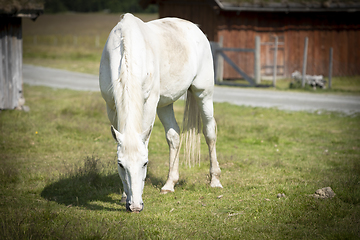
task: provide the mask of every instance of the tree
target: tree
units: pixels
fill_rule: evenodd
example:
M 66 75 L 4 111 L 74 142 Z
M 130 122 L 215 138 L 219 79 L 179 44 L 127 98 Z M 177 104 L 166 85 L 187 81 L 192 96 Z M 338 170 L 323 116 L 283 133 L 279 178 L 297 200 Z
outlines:
M 154 13 L 158 11 L 157 6 L 151 5 L 146 9 L 142 9 L 139 4 L 139 0 L 45 0 L 45 12 L 50 13 L 54 13 L 70 11 L 79 12 L 95 12 L 104 11 L 116 13 L 125 12 L 139 13 L 141 12 Z

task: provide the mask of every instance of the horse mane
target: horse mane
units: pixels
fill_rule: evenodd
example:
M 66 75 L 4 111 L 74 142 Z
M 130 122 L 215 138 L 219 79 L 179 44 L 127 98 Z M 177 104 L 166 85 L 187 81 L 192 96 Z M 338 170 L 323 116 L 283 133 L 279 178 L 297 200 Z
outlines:
M 142 92 L 142 86 L 141 79 L 132 72 L 134 61 L 136 61 L 136 57 L 134 57 L 135 51 L 131 46 L 132 41 L 131 32 L 135 26 L 134 21 L 126 15 L 122 17 L 119 25 L 121 34 L 119 35 L 120 39 L 120 47 L 119 47 L 121 59 L 119 69 L 119 78 L 113 81 L 113 94 L 115 102 L 118 122 L 117 121 L 118 131 L 124 134 L 124 144 L 131 148 L 136 147 L 136 136 L 142 133 L 143 106 L 144 102 L 144 98 Z

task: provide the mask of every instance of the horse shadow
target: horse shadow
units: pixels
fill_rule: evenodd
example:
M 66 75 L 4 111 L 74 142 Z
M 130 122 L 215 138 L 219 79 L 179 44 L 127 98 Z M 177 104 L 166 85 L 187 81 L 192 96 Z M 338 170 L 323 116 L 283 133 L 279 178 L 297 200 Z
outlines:
M 119 177 L 116 173 L 108 175 L 96 174 L 89 172 L 90 173 L 65 176 L 61 176 L 58 181 L 51 183 L 44 187 L 43 191 L 41 193 L 41 197 L 47 200 L 56 202 L 69 207 L 74 207 L 76 206 L 91 210 L 125 211 L 126 211 L 125 205 L 120 203 L 121 197 L 121 193 L 123 188 Z
M 69 207 L 73 207 L 78 206 L 90 210 L 124 211 L 126 211 L 125 204 L 121 202 L 123 187 L 118 173 L 105 174 L 91 168 L 83 170 L 72 172 L 68 174 L 61 175 L 57 181 L 52 182 L 45 186 L 41 193 L 41 197 L 49 201 L 53 201 L 59 204 Z M 158 178 L 150 172 L 148 172 L 145 185 L 150 185 L 161 186 L 165 183 L 164 179 Z

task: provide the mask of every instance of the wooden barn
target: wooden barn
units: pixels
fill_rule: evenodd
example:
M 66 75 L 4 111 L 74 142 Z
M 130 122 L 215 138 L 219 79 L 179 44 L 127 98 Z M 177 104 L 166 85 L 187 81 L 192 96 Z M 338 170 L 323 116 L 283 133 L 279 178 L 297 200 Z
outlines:
M 39 15 L 43 13 L 43 1 L 39 0 L 0 0 L 0 54 L 1 58 L 0 67 L 0 109 L 8 109 L 21 108 L 24 102 L 23 96 L 22 77 L 22 18 L 25 17 L 30 18 L 35 20 Z
M 276 70 L 277 76 L 288 77 L 296 70 L 301 72 L 303 61 L 305 37 L 308 37 L 308 44 L 306 74 L 327 76 L 329 71 L 329 49 L 333 47 L 333 66 L 332 70 L 333 76 L 343 76 L 360 75 L 360 50 L 358 46 L 360 42 L 360 0 L 219 0 L 144 0 L 140 2 L 145 6 L 156 2 L 159 6 L 159 17 L 178 17 L 189 20 L 199 25 L 210 41 L 223 42 L 223 47 L 231 48 L 254 49 L 255 45 L 255 36 L 260 36 L 260 54 L 261 76 L 272 76 L 274 67 L 274 61 L 275 37 L 277 37 L 277 47 Z M 250 52 L 230 52 L 226 54 L 245 72 L 250 76 L 254 76 L 254 54 Z M 223 75 L 225 79 L 232 79 L 240 77 L 231 66 L 225 63 Z

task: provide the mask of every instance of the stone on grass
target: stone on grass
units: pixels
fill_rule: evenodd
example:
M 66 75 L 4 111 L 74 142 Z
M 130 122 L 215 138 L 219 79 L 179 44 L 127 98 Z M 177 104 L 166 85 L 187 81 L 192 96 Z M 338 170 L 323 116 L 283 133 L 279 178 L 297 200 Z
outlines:
M 314 195 L 313 194 L 314 198 L 318 198 L 323 199 L 332 198 L 336 195 L 332 189 L 330 188 L 332 187 L 324 187 L 326 188 L 322 188 L 317 190 L 316 191 Z
M 287 196 L 283 193 L 278 193 L 277 196 L 277 198 L 283 198 Z

